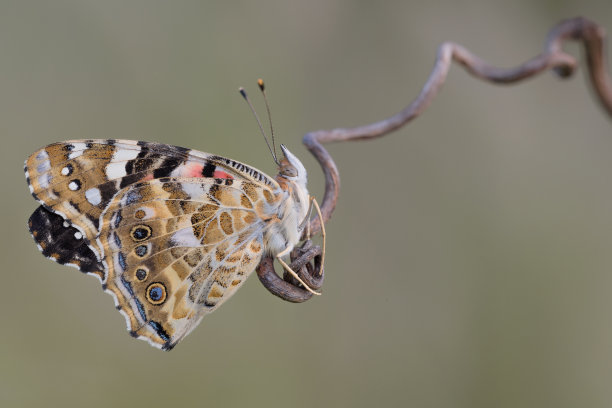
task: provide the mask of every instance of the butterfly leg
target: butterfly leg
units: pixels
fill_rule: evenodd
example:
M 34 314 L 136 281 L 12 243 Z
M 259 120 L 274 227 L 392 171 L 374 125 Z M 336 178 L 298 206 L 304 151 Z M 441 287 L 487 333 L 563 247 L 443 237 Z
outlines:
M 282 258 L 287 255 L 290 251 L 290 247 L 288 247 L 279 253 L 275 257 L 283 267 L 285 271 L 289 272 L 307 291 L 315 295 L 321 295 L 321 293 L 315 291 L 308 286 L 300 277 Z
M 300 231 L 301 230 L 306 229 L 306 240 L 310 240 L 310 219 L 312 214 L 313 202 L 316 199 L 312 196 L 309 196 L 309 207 L 307 212 L 307 216 L 304 219 L 299 226 Z
M 324 221 L 321 210 L 316 198 L 312 197 L 311 200 L 311 204 L 314 204 L 314 208 L 315 208 L 318 214 L 320 220 L 321 226 L 322 246 L 321 261 L 321 266 L 319 270 L 319 275 L 322 275 L 324 266 L 325 255 L 326 243 L 326 233 L 325 228 Z
M 306 228 L 306 239 L 302 246 L 293 248 L 290 255 L 292 261 L 290 266 L 280 258 L 288 254 L 289 250 L 285 250 L 275 256 L 283 267 L 285 272 L 282 279 L 274 272 L 273 257 L 264 257 L 257 268 L 257 274 L 261 282 L 270 292 L 286 301 L 297 303 L 305 302 L 314 295 L 321 295 L 317 291 L 322 285 L 324 277 L 324 256 L 326 241 L 326 233 L 324 227 L 322 214 L 318 203 L 314 197 L 310 197 L 308 216 L 302 221 L 301 228 Z M 321 222 L 321 233 L 323 241 L 323 248 L 310 242 L 310 217 L 314 207 Z
M 311 289 L 318 291 L 322 286 L 324 278 L 321 261 L 322 248 L 318 245 L 314 245 L 309 239 L 300 246 L 293 249 L 290 256 L 292 261 L 290 266 Z M 289 272 L 285 271 L 283 275 L 283 280 L 295 286 L 299 287 L 299 283 Z
M 323 269 L 325 255 L 326 241 L 326 233 L 324 223 L 324 221 L 320 207 L 315 197 L 310 195 L 309 199 L 310 203 L 309 204 L 308 214 L 302 222 L 299 228 L 304 228 L 304 223 L 306 230 L 306 241 L 310 241 L 310 220 L 313 207 L 314 207 L 320 220 L 321 224 L 321 234 L 323 242 L 323 250 L 321 256 L 321 269 L 318 271 L 321 276 Z

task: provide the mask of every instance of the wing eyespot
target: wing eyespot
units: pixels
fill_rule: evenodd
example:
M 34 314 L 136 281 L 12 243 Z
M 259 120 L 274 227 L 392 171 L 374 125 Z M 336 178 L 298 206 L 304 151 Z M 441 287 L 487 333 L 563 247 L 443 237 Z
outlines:
M 142 258 L 146 255 L 148 251 L 148 247 L 145 245 L 140 245 L 136 247 L 134 251 L 137 256 L 141 258 Z
M 142 224 L 134 226 L 131 230 L 130 235 L 135 242 L 141 242 L 146 240 L 151 237 L 152 233 L 152 230 L 150 226 L 143 224 Z
M 136 270 L 135 275 L 138 281 L 145 281 L 147 278 L 149 273 L 148 270 L 142 267 L 140 267 Z
M 149 285 L 146 290 L 146 297 L 149 302 L 154 305 L 158 305 L 162 304 L 166 300 L 167 294 L 166 288 L 161 282 L 156 282 Z

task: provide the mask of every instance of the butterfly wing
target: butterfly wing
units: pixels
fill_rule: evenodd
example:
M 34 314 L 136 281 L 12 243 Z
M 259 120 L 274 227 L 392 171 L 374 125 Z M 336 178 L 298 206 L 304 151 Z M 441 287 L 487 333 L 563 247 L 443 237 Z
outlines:
M 192 330 L 204 315 L 213 311 L 236 291 L 257 265 L 263 253 L 263 233 L 266 221 L 261 215 L 269 205 L 261 188 L 247 181 L 203 179 L 162 178 L 138 183 L 121 191 L 112 201 L 103 215 L 99 243 L 105 253 L 104 262 L 108 268 L 104 284 L 107 291 L 113 294 L 117 306 L 125 316 L 129 331 L 135 337 L 147 340 L 156 347 L 170 349 Z
M 42 205 L 33 213 L 29 221 L 30 231 L 44 255 L 60 263 L 76 267 L 101 279 L 105 290 L 113 294 L 117 307 L 125 315 L 130 333 L 159 347 L 169 349 L 192 330 L 202 317 L 231 296 L 257 264 L 262 254 L 262 233 L 268 214 L 273 213 L 279 187 L 275 180 L 255 169 L 230 159 L 169 145 L 123 140 L 78 140 L 52 144 L 36 152 L 25 161 L 26 178 L 32 194 Z M 145 243 L 136 244 L 130 230 L 136 221 L 145 220 L 156 227 Z M 147 267 L 147 279 L 139 280 L 143 273 L 133 268 L 135 259 Z M 128 212 L 143 202 L 148 199 L 144 212 Z M 149 287 L 155 277 L 162 279 L 161 286 Z M 166 297 L 159 305 L 154 298 L 164 293 Z M 135 232 L 140 237 L 146 230 Z

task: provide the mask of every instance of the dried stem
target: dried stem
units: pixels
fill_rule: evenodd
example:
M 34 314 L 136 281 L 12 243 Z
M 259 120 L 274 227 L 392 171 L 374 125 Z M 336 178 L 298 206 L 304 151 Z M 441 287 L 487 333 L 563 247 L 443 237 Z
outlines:
M 420 93 L 413 102 L 400 112 L 384 120 L 355 128 L 340 128 L 307 133 L 303 138 L 303 142 L 319 162 L 325 177 L 325 191 L 321 206 L 324 223 L 330 219 L 337 203 L 340 184 L 339 172 L 331 156 L 322 144 L 327 143 L 371 139 L 384 136 L 402 127 L 422 113 L 430 104 L 445 81 L 452 62 L 456 61 L 475 77 L 497 84 L 508 84 L 532 77 L 550 69 L 562 78 L 568 78 L 574 73 L 578 65 L 576 59 L 562 50 L 563 43 L 569 40 L 579 41 L 583 44 L 585 52 L 590 81 L 604 110 L 612 117 L 612 85 L 608 72 L 604 50 L 605 30 L 594 22 L 580 17 L 562 21 L 549 32 L 543 52 L 515 68 L 500 68 L 490 65 L 460 45 L 448 41 L 439 46 L 434 67 Z M 320 229 L 320 219 L 314 218 L 310 224 L 311 233 L 315 235 Z M 266 263 L 267 267 L 271 267 L 272 263 Z
M 303 142 L 319 162 L 324 172 L 326 183 L 325 192 L 321 207 L 325 221 L 329 220 L 336 205 L 339 189 L 339 173 L 333 160 L 322 144 L 327 143 L 370 139 L 383 136 L 402 127 L 422 113 L 430 104 L 445 81 L 453 60 L 462 65 L 469 73 L 478 78 L 498 84 L 510 84 L 533 76 L 552 68 L 562 79 L 571 76 L 577 68 L 577 60 L 562 50 L 562 44 L 568 40 L 581 41 L 584 46 L 591 83 L 604 109 L 612 116 L 612 86 L 607 69 L 604 50 L 605 30 L 592 21 L 580 17 L 563 21 L 551 30 L 547 38 L 544 51 L 539 55 L 516 67 L 510 68 L 498 68 L 490 65 L 460 45 L 449 42 L 444 43 L 439 47 L 434 67 L 428 79 L 417 98 L 402 111 L 384 120 L 356 128 L 342 128 L 310 132 L 304 136 Z M 311 226 L 312 233 L 316 233 L 320 227 L 319 219 L 313 219 Z

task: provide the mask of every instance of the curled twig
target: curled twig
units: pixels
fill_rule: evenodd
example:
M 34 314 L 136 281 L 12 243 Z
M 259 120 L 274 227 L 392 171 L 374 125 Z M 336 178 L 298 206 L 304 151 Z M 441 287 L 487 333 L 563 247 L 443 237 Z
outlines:
M 258 276 L 263 285 L 273 294 L 287 301 L 295 303 L 301 303 L 310 299 L 314 295 L 301 287 L 299 283 L 289 273 L 285 273 L 282 280 L 274 271 L 273 258 L 268 256 L 263 258 L 256 270 Z M 324 277 L 323 267 L 321 263 L 321 248 L 307 239 L 301 247 L 296 247 L 291 254 L 292 263 L 289 265 L 311 289 L 318 290 L 322 285 Z
M 437 56 L 432 72 L 417 98 L 402 111 L 384 120 L 355 128 L 340 128 L 307 133 L 303 138 L 303 142 L 319 162 L 325 177 L 325 191 L 321 206 L 324 223 L 330 219 L 337 202 L 340 183 L 339 173 L 331 156 L 322 144 L 327 143 L 371 139 L 380 137 L 400 128 L 418 116 L 429 106 L 447 77 L 452 61 L 456 61 L 475 77 L 498 84 L 508 84 L 520 81 L 551 69 L 562 78 L 568 78 L 574 73 L 578 65 L 576 59 L 562 50 L 563 43 L 569 40 L 580 41 L 584 47 L 590 80 L 601 104 L 608 114 L 612 117 L 612 85 L 606 64 L 604 47 L 605 37 L 605 30 L 595 22 L 579 17 L 562 21 L 549 32 L 543 52 L 537 56 L 516 67 L 510 68 L 500 68 L 490 65 L 460 45 L 450 42 L 443 43 L 438 49 Z M 321 221 L 315 217 L 309 226 L 313 235 L 320 230 Z M 267 262 L 259 268 L 273 268 L 267 273 L 274 273 L 272 262 Z

